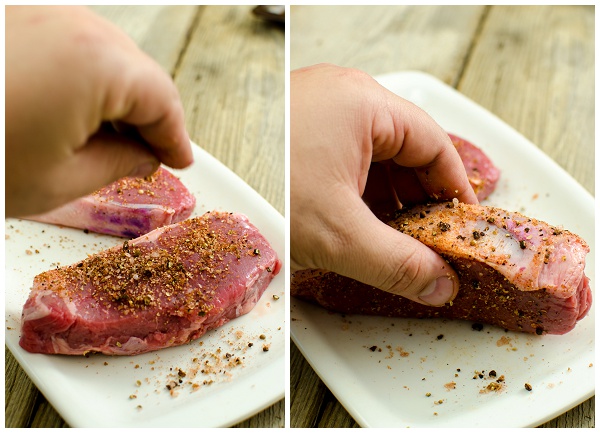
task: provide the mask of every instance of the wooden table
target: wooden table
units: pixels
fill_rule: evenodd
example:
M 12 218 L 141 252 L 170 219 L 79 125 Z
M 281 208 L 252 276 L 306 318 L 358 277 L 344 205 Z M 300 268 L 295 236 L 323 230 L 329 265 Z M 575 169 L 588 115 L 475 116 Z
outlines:
M 181 95 L 186 114 L 186 123 L 191 139 L 230 168 L 249 184 L 280 212 L 284 213 L 285 191 L 284 175 L 285 139 L 285 60 L 284 27 L 267 23 L 253 16 L 251 6 L 224 7 L 218 6 L 95 6 L 94 10 L 122 28 L 173 77 Z M 7 349 L 5 359 L 5 427 L 66 427 L 65 423 L 25 374 Z M 277 403 L 238 425 L 240 427 L 283 427 L 285 422 L 285 400 Z
M 374 75 L 403 70 L 420 70 L 435 76 L 498 116 L 538 146 L 559 164 L 590 192 L 594 195 L 594 6 L 540 6 L 524 7 L 486 6 L 379 6 L 357 7 L 292 6 L 290 13 L 290 69 L 322 62 L 357 68 Z M 291 348 L 290 407 L 291 427 L 354 427 L 358 426 L 314 372 L 293 343 Z M 546 424 L 541 427 L 594 427 L 594 397 Z

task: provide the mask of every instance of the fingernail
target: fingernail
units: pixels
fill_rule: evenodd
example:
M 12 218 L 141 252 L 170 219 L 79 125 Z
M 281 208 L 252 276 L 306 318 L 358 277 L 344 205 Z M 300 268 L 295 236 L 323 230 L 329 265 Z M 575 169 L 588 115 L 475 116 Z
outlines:
M 154 162 L 145 162 L 140 165 L 135 169 L 133 171 L 129 176 L 132 177 L 143 177 L 148 176 L 155 172 L 158 167 L 158 163 Z
M 421 293 L 419 297 L 420 300 L 432 306 L 441 306 L 452 299 L 454 288 L 453 281 L 447 277 L 439 277 L 439 278 L 431 282 Z

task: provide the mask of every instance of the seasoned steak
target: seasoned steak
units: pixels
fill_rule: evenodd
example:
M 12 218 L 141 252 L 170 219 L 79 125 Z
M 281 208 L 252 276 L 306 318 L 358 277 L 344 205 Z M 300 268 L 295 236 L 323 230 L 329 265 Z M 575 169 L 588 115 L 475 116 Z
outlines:
M 75 264 L 46 272 L 35 277 L 30 295 L 23 308 L 20 346 L 30 352 L 77 355 L 95 352 L 116 355 L 132 355 L 183 344 L 200 337 L 208 331 L 250 311 L 281 267 L 281 262 L 267 241 L 244 215 L 216 212 L 208 212 L 201 216 L 155 230 L 148 234 L 99 253 Z
M 428 307 L 331 272 L 319 270 L 297 271 L 292 277 L 291 294 L 337 312 L 398 317 L 427 318 L 440 317 L 465 320 L 496 325 L 509 330 L 538 334 L 563 334 L 573 329 L 578 321 L 584 317 L 591 307 L 592 297 L 588 279 L 584 274 L 585 258 L 590 249 L 583 240 L 574 234 L 520 214 L 491 207 L 451 203 L 420 206 L 401 212 L 389 225 L 417 239 L 437 252 L 449 262 L 458 274 L 460 285 L 459 293 L 452 303 L 439 307 Z
M 176 176 L 161 167 L 152 175 L 145 178 L 123 178 L 84 197 L 41 215 L 25 217 L 30 220 L 78 228 L 100 233 L 130 238 L 138 237 L 160 227 L 182 221 L 190 216 L 195 206 L 195 198 Z

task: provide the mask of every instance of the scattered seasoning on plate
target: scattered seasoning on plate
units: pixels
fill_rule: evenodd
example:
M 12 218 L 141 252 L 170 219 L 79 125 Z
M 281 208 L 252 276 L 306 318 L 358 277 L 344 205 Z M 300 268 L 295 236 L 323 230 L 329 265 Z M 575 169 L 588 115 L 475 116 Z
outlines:
M 502 385 L 496 382 L 492 382 L 488 384 L 485 389 L 489 391 L 498 391 L 500 388 L 501 390 Z
M 456 382 L 452 381 L 452 382 L 447 383 L 443 386 L 448 390 L 451 390 L 456 388 Z
M 164 365 L 160 368 L 160 358 L 149 360 L 148 364 L 156 376 L 141 378 L 133 381 L 136 388 L 135 394 L 137 399 L 144 398 L 143 394 L 137 395 L 146 386 L 156 383 L 155 394 L 167 393 L 171 398 L 175 398 L 184 392 L 193 393 L 218 382 L 231 380 L 235 379 L 234 369 L 245 368 L 246 354 L 255 344 L 257 340 L 268 340 L 268 336 L 263 333 L 251 335 L 233 327 L 229 329 L 222 329 L 218 347 L 209 350 L 201 339 L 196 345 L 190 345 L 190 351 L 191 355 L 188 361 L 182 360 L 184 364 L 172 366 Z M 268 351 L 271 344 L 264 341 L 263 351 Z

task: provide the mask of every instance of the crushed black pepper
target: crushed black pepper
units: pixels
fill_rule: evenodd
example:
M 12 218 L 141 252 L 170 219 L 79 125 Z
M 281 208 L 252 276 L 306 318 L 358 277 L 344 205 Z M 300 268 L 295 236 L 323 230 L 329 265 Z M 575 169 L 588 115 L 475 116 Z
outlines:
M 473 330 L 478 331 L 482 331 L 483 329 L 483 324 L 479 323 L 473 323 L 471 326 Z
M 438 224 L 438 228 L 443 232 L 449 231 L 451 227 L 450 224 L 442 221 L 441 220 Z

